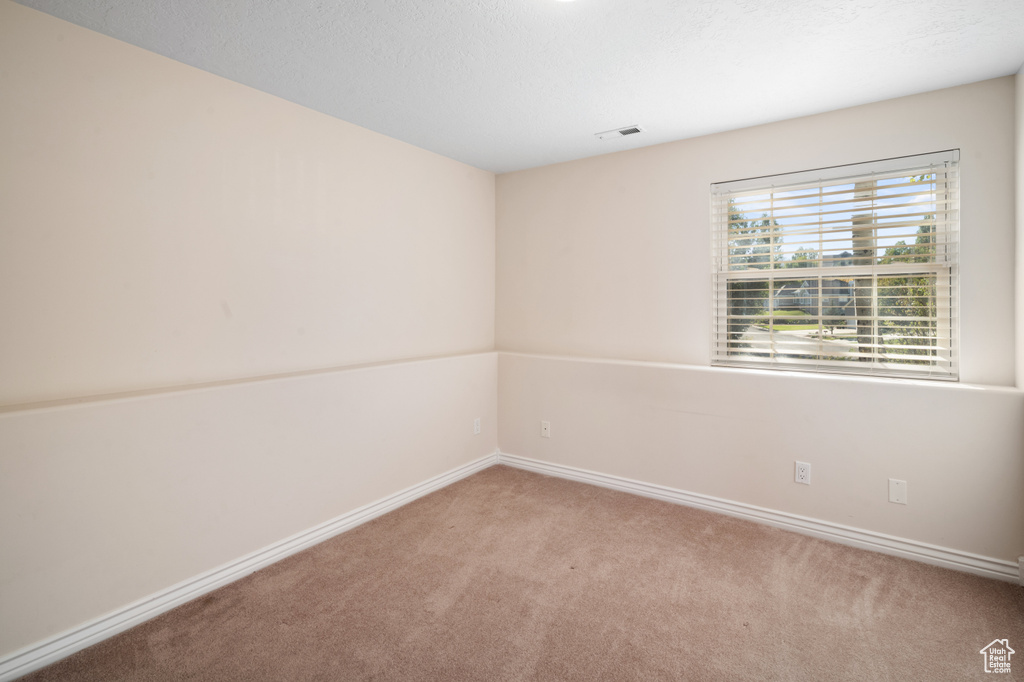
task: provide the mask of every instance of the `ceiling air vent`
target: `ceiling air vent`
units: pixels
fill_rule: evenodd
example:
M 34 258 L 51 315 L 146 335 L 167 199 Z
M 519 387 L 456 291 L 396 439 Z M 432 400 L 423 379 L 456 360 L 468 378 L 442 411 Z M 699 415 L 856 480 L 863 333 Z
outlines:
M 644 129 L 637 125 L 634 125 L 595 134 L 600 139 L 607 139 L 618 138 L 643 132 Z

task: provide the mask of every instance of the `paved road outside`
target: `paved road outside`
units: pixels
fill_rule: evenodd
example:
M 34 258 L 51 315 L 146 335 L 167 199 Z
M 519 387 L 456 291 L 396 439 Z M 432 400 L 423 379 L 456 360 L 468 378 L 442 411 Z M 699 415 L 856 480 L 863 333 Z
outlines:
M 849 355 L 856 350 L 855 330 L 844 330 L 839 332 L 833 340 L 827 333 L 825 339 L 810 338 L 812 334 L 817 335 L 817 330 L 801 330 L 799 331 L 775 331 L 774 336 L 774 349 L 777 353 L 823 355 L 837 357 L 843 357 Z M 759 348 L 765 349 L 772 346 L 772 335 L 766 330 L 751 325 L 740 339 L 744 342 L 750 343 L 754 349 Z

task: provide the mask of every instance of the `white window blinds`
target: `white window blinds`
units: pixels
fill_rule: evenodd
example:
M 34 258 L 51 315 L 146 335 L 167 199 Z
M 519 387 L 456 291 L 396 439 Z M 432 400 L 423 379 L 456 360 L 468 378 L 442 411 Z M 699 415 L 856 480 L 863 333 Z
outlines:
M 954 380 L 958 379 L 958 150 L 712 185 L 713 261 L 713 315 L 712 364 Z

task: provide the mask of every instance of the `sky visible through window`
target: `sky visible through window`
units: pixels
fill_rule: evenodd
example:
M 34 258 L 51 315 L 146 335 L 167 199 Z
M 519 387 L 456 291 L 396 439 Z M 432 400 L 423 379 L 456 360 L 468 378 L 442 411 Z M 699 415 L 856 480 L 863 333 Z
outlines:
M 769 269 L 799 266 L 803 260 L 810 266 L 832 266 L 851 265 L 855 247 L 854 230 L 858 222 L 871 228 L 871 245 L 877 258 L 883 257 L 886 251 L 900 244 L 913 244 L 922 225 L 931 224 L 937 209 L 935 200 L 936 178 L 934 172 L 920 175 L 905 175 L 872 181 L 870 190 L 852 183 L 831 185 L 819 188 L 801 188 L 759 192 L 736 198 L 730 210 L 734 243 L 739 249 L 730 252 L 731 269 Z M 755 229 L 760 239 L 749 239 Z

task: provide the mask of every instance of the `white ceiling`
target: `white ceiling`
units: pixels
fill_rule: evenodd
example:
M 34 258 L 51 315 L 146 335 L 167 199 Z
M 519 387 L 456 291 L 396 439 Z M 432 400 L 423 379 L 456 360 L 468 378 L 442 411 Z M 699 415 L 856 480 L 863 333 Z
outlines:
M 23 4 L 252 87 L 484 169 L 505 172 L 799 116 L 1016 73 L 1024 60 L 1024 0 L 574 0 L 81 0 L 20 0 Z M 593 133 L 635 124 L 645 127 L 644 134 L 600 142 Z

